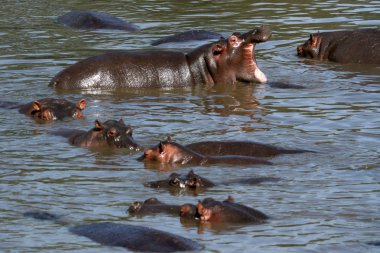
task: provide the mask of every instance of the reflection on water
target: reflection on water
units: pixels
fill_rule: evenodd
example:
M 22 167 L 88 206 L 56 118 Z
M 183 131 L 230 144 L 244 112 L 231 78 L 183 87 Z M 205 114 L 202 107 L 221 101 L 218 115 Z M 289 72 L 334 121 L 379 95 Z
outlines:
M 301 59 L 296 56 L 296 46 L 307 39 L 310 33 L 343 29 L 379 27 L 380 4 L 376 1 L 300 1 L 296 0 L 256 2 L 248 1 L 196 1 L 182 2 L 160 1 L 124 1 L 102 2 L 70 0 L 58 2 L 38 0 L 34 1 L 4 1 L 0 10 L 0 87 L 3 100 L 22 103 L 45 97 L 62 97 L 74 101 L 84 98 L 88 101 L 84 120 L 67 120 L 42 124 L 11 109 L 1 109 L 0 148 L 0 217 L 2 221 L 0 247 L 5 252 L 62 252 L 113 252 L 126 250 L 101 246 L 84 238 L 73 235 L 61 224 L 37 221 L 21 216 L 22 211 L 37 210 L 48 211 L 63 216 L 68 224 L 96 221 L 112 221 L 142 225 L 175 233 L 198 241 L 205 246 L 205 252 L 323 252 L 377 252 L 379 248 L 366 242 L 378 241 L 380 218 L 378 210 L 380 153 L 379 101 L 380 66 L 358 65 L 345 65 Z M 105 52 L 123 50 L 177 50 L 186 52 L 201 42 L 192 42 L 155 48 L 149 44 L 155 39 L 190 29 L 206 29 L 228 35 L 235 31 L 245 32 L 260 24 L 268 24 L 274 33 L 271 41 L 257 45 L 257 62 L 270 81 L 303 86 L 304 89 L 284 89 L 269 85 L 240 84 L 206 89 L 198 86 L 185 89 L 134 89 L 112 92 L 58 92 L 47 86 L 51 78 L 65 67 L 83 58 Z M 318 153 L 284 155 L 271 159 L 275 166 L 190 166 L 193 171 L 216 182 L 251 176 L 268 176 L 282 179 L 277 182 L 252 186 L 240 185 L 221 185 L 192 194 L 145 188 L 143 182 L 167 178 L 171 172 L 189 171 L 189 166 L 146 164 L 136 160 L 142 153 L 122 150 L 95 150 L 71 146 L 65 138 L 49 134 L 60 128 L 91 129 L 95 120 L 121 119 L 134 128 L 134 139 L 146 148 L 169 136 L 183 144 L 206 140 L 249 140 L 286 147 L 314 150 Z M 231 194 L 236 201 L 258 209 L 271 216 L 266 224 L 240 226 L 225 230 L 206 224 L 199 227 L 197 220 L 188 223 L 174 217 L 163 215 L 138 219 L 128 216 L 125 211 L 134 200 L 155 197 L 166 203 L 194 203 L 207 197 L 222 199 Z M 116 31 L 90 31 L 69 29 L 55 22 L 56 17 L 74 9 L 103 11 L 137 24 L 143 29 L 135 34 Z

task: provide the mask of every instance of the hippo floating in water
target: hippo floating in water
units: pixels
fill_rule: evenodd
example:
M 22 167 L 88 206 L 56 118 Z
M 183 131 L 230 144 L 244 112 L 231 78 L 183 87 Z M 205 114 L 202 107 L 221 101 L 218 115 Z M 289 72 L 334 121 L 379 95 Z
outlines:
M 380 64 L 380 29 L 358 29 L 358 30 L 327 32 L 311 34 L 309 39 L 304 44 L 297 47 L 297 52 L 298 56 L 321 60 L 327 60 L 342 63 L 352 63 L 375 64 Z
M 180 216 L 185 217 L 190 217 L 192 216 L 199 219 L 203 222 L 230 223 L 262 223 L 266 221 L 269 217 L 262 212 L 255 209 L 241 204 L 235 203 L 233 199 L 230 196 L 227 200 L 221 201 L 217 201 L 212 198 L 207 198 L 202 201 L 199 201 L 197 205 L 187 204 L 182 205 L 180 209 Z
M 78 130 L 60 130 L 52 134 L 68 137 L 70 144 L 85 147 L 93 147 L 104 148 L 108 147 L 115 148 L 128 148 L 132 150 L 139 150 L 140 146 L 136 143 L 132 136 L 132 127 L 125 125 L 124 121 L 121 118 L 119 121 L 115 120 L 108 120 L 104 122 L 101 122 L 97 120 L 95 122 L 95 127 L 88 131 Z
M 103 245 L 112 246 L 123 247 L 133 251 L 146 252 L 167 252 L 190 251 L 199 251 L 204 247 L 195 241 L 194 241 L 178 235 L 155 229 L 141 226 L 108 222 L 98 222 L 89 224 L 77 225 L 69 228 L 69 231 L 77 235 L 84 236 Z M 26 212 L 23 216 L 30 217 L 42 220 L 51 220 L 59 222 L 59 217 L 45 212 Z
M 167 43 L 178 42 L 184 42 L 198 40 L 209 40 L 213 39 L 214 40 L 223 38 L 223 35 L 214 32 L 203 30 L 189 30 L 191 31 L 187 31 L 168 36 L 165 37 L 154 41 L 150 44 L 154 46 L 155 46 Z
M 136 31 L 140 29 L 135 25 L 118 18 L 112 16 L 108 14 L 94 11 L 71 11 L 59 17 L 58 17 L 57 21 L 62 24 L 71 28 L 80 29 L 111 29 L 127 31 Z
M 160 201 L 156 198 L 149 198 L 143 202 L 139 201 L 132 203 L 128 210 L 128 213 L 132 215 L 140 216 L 147 215 L 151 215 L 161 213 L 165 213 L 173 215 L 179 216 L 180 212 L 180 205 L 171 205 L 164 203 Z
M 137 160 L 150 161 L 157 161 L 161 163 L 174 164 L 190 164 L 199 165 L 222 164 L 240 165 L 244 164 L 248 165 L 257 164 L 266 164 L 268 165 L 273 164 L 263 159 L 253 157 L 245 156 L 234 155 L 216 156 L 206 156 L 198 153 L 186 147 L 174 142 L 170 140 L 166 140 L 159 143 L 157 146 L 146 149 L 143 155 Z
M 237 81 L 250 82 L 266 82 L 267 78 L 257 65 L 254 52 L 255 44 L 267 41 L 271 36 L 271 31 L 266 26 L 261 26 L 241 35 L 232 34 L 229 38 L 201 46 L 186 54 L 181 52 L 163 51 L 121 52 L 115 52 L 94 56 L 78 62 L 61 71 L 51 81 L 49 85 L 58 89 L 73 90 L 77 89 L 98 90 L 112 90 L 130 87 L 134 88 L 147 87 L 174 87 L 191 86 L 197 84 L 212 86 L 216 84 L 231 84 Z
M 264 182 L 269 182 L 278 181 L 278 178 L 270 177 L 250 177 L 246 178 L 229 180 L 217 183 L 207 179 L 193 172 L 191 169 L 187 175 L 183 176 L 177 173 L 172 173 L 167 179 L 155 181 L 152 181 L 144 183 L 144 186 L 154 188 L 167 188 L 188 189 L 195 190 L 205 188 L 213 187 L 216 185 L 225 185 L 238 184 L 253 185 L 258 184 Z
M 85 99 L 80 99 L 77 103 L 73 103 L 65 99 L 49 98 L 45 98 L 37 100 L 24 104 L 20 104 L 12 102 L 1 102 L 0 107 L 11 109 L 19 109 L 20 114 L 21 113 L 44 121 L 59 120 L 70 117 L 79 119 L 84 117 L 81 111 L 86 107 L 87 103 Z
M 301 149 L 288 149 L 271 145 L 256 142 L 248 141 L 203 141 L 185 145 L 186 147 L 194 151 L 203 155 L 210 156 L 238 155 L 243 156 L 266 157 L 270 157 L 283 154 L 295 154 L 309 152 L 315 152 Z

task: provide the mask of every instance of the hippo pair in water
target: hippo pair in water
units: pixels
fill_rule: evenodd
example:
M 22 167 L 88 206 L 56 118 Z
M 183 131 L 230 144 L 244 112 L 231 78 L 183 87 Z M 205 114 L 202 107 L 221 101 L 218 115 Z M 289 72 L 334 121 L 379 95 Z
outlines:
M 167 252 L 190 251 L 196 251 L 200 250 L 204 247 L 197 242 L 178 235 L 147 227 L 110 222 L 99 222 L 73 226 L 69 228 L 69 231 L 75 234 L 86 237 L 103 245 L 110 246 L 124 247 L 130 250 L 142 252 Z M 60 222 L 60 218 L 57 216 L 46 212 L 33 211 L 24 213 L 24 217 L 30 217 L 41 220 L 49 220 L 57 222 Z
M 268 216 L 260 211 L 242 204 L 235 203 L 233 199 L 230 196 L 227 200 L 221 201 L 214 200 L 213 198 L 207 198 L 202 201 L 199 201 L 196 205 L 190 204 L 176 205 L 172 205 L 164 203 L 155 198 L 149 198 L 143 202 L 135 201 L 128 209 L 129 214 L 138 216 L 151 215 L 162 213 L 178 216 L 183 218 L 198 219 L 204 222 L 210 222 L 234 224 L 261 223 L 268 219 Z
M 70 117 L 78 119 L 83 118 L 82 110 L 86 107 L 87 103 L 85 99 L 80 99 L 77 103 L 73 103 L 65 99 L 49 98 L 42 99 L 36 100 L 35 101 L 24 104 L 15 103 L 11 102 L 1 102 L 0 107 L 11 109 L 18 109 L 20 113 L 30 116 L 43 121 L 59 120 Z
M 327 60 L 342 63 L 352 63 L 375 64 L 380 64 L 380 29 L 357 29 L 359 30 L 344 31 L 326 32 L 311 34 L 309 39 L 303 44 L 297 47 L 297 52 L 298 56 L 321 60 Z

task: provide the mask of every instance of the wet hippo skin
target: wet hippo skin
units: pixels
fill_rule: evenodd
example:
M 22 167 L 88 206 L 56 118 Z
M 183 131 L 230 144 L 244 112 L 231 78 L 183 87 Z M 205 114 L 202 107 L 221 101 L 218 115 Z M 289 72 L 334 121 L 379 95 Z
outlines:
M 186 217 L 188 218 L 194 215 L 194 218 L 199 218 L 203 222 L 230 223 L 262 223 L 266 221 L 269 217 L 262 212 L 255 209 L 238 203 L 234 203 L 233 199 L 229 197 L 227 200 L 222 201 L 218 201 L 211 198 L 207 198 L 202 201 L 199 201 L 197 205 L 185 204 L 181 206 L 180 215 L 182 217 Z
M 37 100 L 25 104 L 21 104 L 13 102 L 0 102 L 0 107 L 10 109 L 18 109 L 20 113 L 37 118 L 44 121 L 59 120 L 66 118 L 75 118 L 79 119 L 84 117 L 82 111 L 86 107 L 87 103 L 85 99 L 80 99 L 77 103 L 73 103 L 65 99 L 51 98 L 46 98 Z
M 61 71 L 51 81 L 49 85 L 58 89 L 73 90 L 77 89 L 98 90 L 111 90 L 130 87 L 134 88 L 147 87 L 178 87 L 191 86 L 197 84 L 212 86 L 216 84 L 230 84 L 238 81 L 249 82 L 266 82 L 267 78 L 257 65 L 254 52 L 255 44 L 267 41 L 271 35 L 269 28 L 262 26 L 241 35 L 232 35 L 228 38 L 201 46 L 186 54 L 181 52 L 167 51 L 118 52 L 110 53 L 94 56 L 78 62 Z
M 172 205 L 166 204 L 160 201 L 156 198 L 149 198 L 143 202 L 137 201 L 131 204 L 131 205 L 128 210 L 128 213 L 132 215 L 140 216 L 147 215 L 151 215 L 161 213 L 165 213 L 178 216 L 180 211 L 180 206 L 178 205 Z
M 128 31 L 135 31 L 140 29 L 136 25 L 129 23 L 123 20 L 112 16 L 108 14 L 94 11 L 71 11 L 59 17 L 58 17 L 57 21 L 62 24 L 71 28 L 80 29 L 112 29 Z
M 167 43 L 179 42 L 183 42 L 197 40 L 201 40 L 220 39 L 224 37 L 221 34 L 209 31 L 203 30 L 189 30 L 191 31 L 187 31 L 164 37 L 164 38 L 159 39 L 152 42 L 151 45 L 155 46 Z
M 321 60 L 327 60 L 342 63 L 352 63 L 375 64 L 380 64 L 380 29 L 358 29 L 358 30 L 326 32 L 311 34 L 309 39 L 304 44 L 297 46 L 297 52 L 298 56 Z
M 141 252 L 166 252 L 189 251 L 196 251 L 200 250 L 204 247 L 195 241 L 188 239 L 184 237 L 163 231 L 141 226 L 108 222 L 100 222 L 74 226 L 69 228 L 69 231 L 77 235 L 84 236 L 94 241 L 103 245 L 110 246 L 124 247 L 130 250 Z M 60 223 L 60 222 L 56 215 L 45 212 L 32 211 L 24 213 L 24 216 L 44 220 L 51 220 Z
M 174 164 L 188 164 L 201 165 L 220 164 L 241 165 L 266 164 L 268 165 L 273 164 L 268 161 L 258 158 L 246 156 L 233 155 L 217 156 L 205 156 L 177 143 L 167 140 L 159 143 L 157 146 L 146 149 L 143 155 L 137 160 L 150 161 L 157 161 L 161 163 Z
M 252 177 L 240 179 L 236 179 L 228 180 L 216 183 L 205 178 L 193 172 L 191 169 L 188 174 L 183 176 L 177 173 L 172 173 L 167 179 L 155 181 L 152 181 L 144 183 L 144 186 L 154 188 L 169 188 L 186 189 L 190 189 L 194 190 L 202 188 L 207 188 L 212 187 L 216 185 L 227 185 L 236 184 L 253 185 L 258 184 L 264 182 L 268 182 L 278 181 L 278 178 L 270 177 Z
M 237 155 L 246 156 L 265 157 L 269 157 L 278 155 L 283 154 L 294 154 L 308 152 L 314 152 L 300 149 L 289 149 L 278 147 L 271 145 L 248 141 L 204 141 L 185 145 L 186 147 L 191 149 L 194 151 L 203 155 L 212 156 Z
M 107 147 L 114 148 L 128 148 L 132 150 L 139 150 L 140 146 L 136 143 L 132 136 L 132 127 L 125 125 L 124 121 L 121 119 L 119 120 L 108 120 L 104 122 L 101 122 L 97 120 L 95 122 L 95 127 L 88 131 L 67 129 L 54 132 L 53 134 L 61 136 L 68 137 L 70 144 L 78 146 L 87 147 L 96 147 L 103 148 Z

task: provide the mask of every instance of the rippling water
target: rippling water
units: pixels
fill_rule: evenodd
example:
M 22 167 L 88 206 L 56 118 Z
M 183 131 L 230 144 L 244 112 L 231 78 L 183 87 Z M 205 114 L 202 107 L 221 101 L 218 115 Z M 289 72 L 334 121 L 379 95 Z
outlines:
M 61 215 L 69 222 L 111 221 L 143 225 L 175 233 L 198 241 L 205 246 L 205 252 L 378 252 L 380 247 L 367 245 L 368 241 L 380 241 L 380 174 L 380 123 L 379 116 L 380 70 L 378 66 L 323 63 L 296 58 L 295 47 L 307 38 L 310 32 L 356 28 L 379 27 L 380 1 L 289 1 L 285 2 L 219 1 L 115 1 L 104 3 L 70 0 L 60 4 L 53 1 L 3 1 L 0 10 L 0 78 L 1 100 L 24 102 L 46 97 L 63 97 L 70 100 L 87 99 L 86 119 L 40 124 L 14 110 L 1 109 L 0 160 L 0 249 L 4 252 L 125 252 L 125 249 L 106 247 L 72 234 L 63 225 L 24 218 L 21 212 L 31 210 L 44 210 Z M 66 66 L 86 57 L 110 51 L 151 49 L 150 42 L 163 36 L 190 29 L 201 28 L 227 34 L 237 31 L 245 32 L 260 24 L 268 24 L 273 31 L 273 39 L 257 46 L 257 57 L 260 68 L 270 80 L 302 85 L 307 89 L 281 89 L 268 86 L 239 84 L 232 87 L 217 87 L 207 90 L 202 87 L 167 90 L 130 90 L 121 94 L 59 93 L 47 86 L 50 79 Z M 147 166 L 135 160 L 141 154 L 120 150 L 108 152 L 70 146 L 64 138 L 50 135 L 51 131 L 61 128 L 91 129 L 95 119 L 120 119 L 133 126 L 135 139 L 148 147 L 169 135 L 182 144 L 203 140 L 252 140 L 280 146 L 314 150 L 319 153 L 280 156 L 272 159 L 274 166 L 222 166 L 165 168 L 161 170 L 154 166 Z M 126 210 L 132 202 L 154 197 L 168 203 L 179 204 L 209 197 L 223 199 L 232 195 L 236 201 L 258 209 L 272 217 L 267 224 L 241 226 L 223 230 L 211 227 L 181 224 L 178 218 L 163 215 L 138 218 L 128 216 Z M 215 181 L 252 176 L 272 176 L 282 178 L 279 182 L 250 186 L 218 186 L 196 195 L 144 188 L 143 182 L 165 178 L 173 171 L 186 174 L 190 168 L 199 174 Z M 103 11 L 135 23 L 143 29 L 139 32 L 129 33 L 114 31 L 79 31 L 63 27 L 55 22 L 56 17 L 73 9 Z M 198 41 L 162 46 L 163 49 L 173 48 L 184 51 L 199 45 Z

